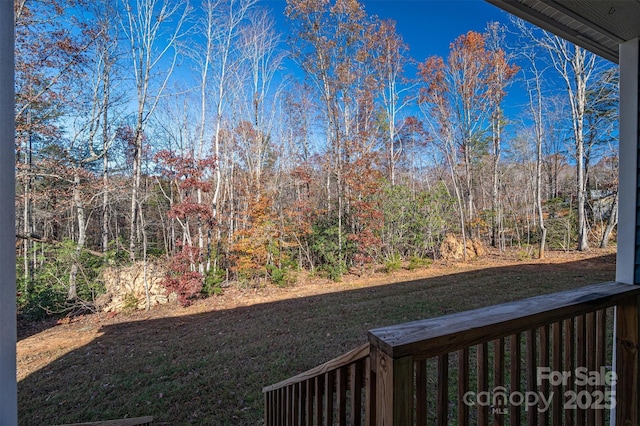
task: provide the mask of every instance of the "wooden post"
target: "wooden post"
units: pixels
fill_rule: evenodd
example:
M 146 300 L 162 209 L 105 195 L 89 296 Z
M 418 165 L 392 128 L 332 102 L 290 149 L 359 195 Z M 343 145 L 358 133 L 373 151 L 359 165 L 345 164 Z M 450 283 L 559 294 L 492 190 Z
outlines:
M 619 49 L 620 79 L 620 101 L 619 136 L 620 140 L 619 157 L 619 189 L 620 199 L 618 209 L 619 214 L 616 271 L 616 281 L 629 284 L 638 284 L 638 254 L 637 223 L 638 208 L 637 199 L 639 179 L 638 163 L 640 119 L 638 113 L 640 106 L 640 40 L 636 38 L 620 44 Z M 638 391 L 640 378 L 638 351 L 639 335 L 638 314 L 638 301 L 635 296 L 617 305 L 616 311 L 615 348 L 615 370 L 617 374 L 615 419 L 618 426 L 640 424 Z
M 15 237 L 15 150 L 14 137 L 15 133 L 14 114 L 14 1 L 2 0 L 0 4 L 0 269 L 1 273 L 0 286 L 0 424 L 9 426 L 17 424 L 16 342 L 16 314 Z
M 638 115 L 639 105 L 639 71 L 640 65 L 639 42 L 637 38 L 624 43 L 620 44 L 620 73 L 619 140 L 619 195 L 616 270 L 616 281 L 621 283 L 632 284 L 637 282 L 635 274 L 636 264 L 637 195 L 638 175 L 638 139 L 639 119 Z
M 376 396 L 376 377 L 374 355 L 373 350 L 370 357 L 365 360 L 365 394 L 366 401 L 365 412 L 365 425 L 372 426 L 376 424 L 376 412 L 375 408 Z
M 376 425 L 381 426 L 401 426 L 413 424 L 413 360 L 410 356 L 394 359 L 373 345 L 372 350 L 376 354 L 371 358 L 376 360 Z
M 640 341 L 640 328 L 638 315 L 640 311 L 638 304 L 639 300 L 637 297 L 631 297 L 617 305 L 616 312 L 616 368 L 617 378 L 615 400 L 616 398 L 616 426 L 634 426 L 640 424 L 640 382 L 639 378 L 640 370 L 640 358 L 638 352 Z

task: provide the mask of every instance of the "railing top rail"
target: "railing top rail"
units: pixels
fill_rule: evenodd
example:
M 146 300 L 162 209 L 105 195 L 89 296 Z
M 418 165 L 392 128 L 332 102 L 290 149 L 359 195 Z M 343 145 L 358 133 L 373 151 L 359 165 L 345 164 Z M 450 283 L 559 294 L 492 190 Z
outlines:
M 398 358 L 411 355 L 417 358 L 426 358 L 452 352 L 466 347 L 504 337 L 576 316 L 613 306 L 622 299 L 640 294 L 640 286 L 608 282 L 562 292 L 539 296 L 458 313 L 370 330 L 368 334 L 370 343 L 394 358 Z
M 335 370 L 353 363 L 369 356 L 370 350 L 370 343 L 366 343 L 342 355 L 300 374 L 275 384 L 263 388 L 263 393 L 270 392 L 294 384 L 303 382 L 307 380 L 323 374 L 329 371 Z

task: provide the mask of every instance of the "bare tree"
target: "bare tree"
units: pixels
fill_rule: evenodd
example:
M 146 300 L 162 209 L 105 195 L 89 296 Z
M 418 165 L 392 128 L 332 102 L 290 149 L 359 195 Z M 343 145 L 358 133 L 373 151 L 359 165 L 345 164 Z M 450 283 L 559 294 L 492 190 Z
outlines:
M 574 152 L 576 164 L 576 191 L 577 195 L 578 235 L 577 249 L 581 251 L 588 250 L 588 226 L 586 216 L 586 181 L 584 160 L 585 156 L 585 127 L 584 129 L 588 83 L 596 68 L 596 55 L 589 52 L 557 36 L 544 32 L 543 37 L 537 40 L 541 46 L 545 48 L 549 55 L 554 67 L 564 81 L 567 92 L 570 107 L 575 148 Z
M 543 142 L 545 137 L 544 126 L 542 83 L 542 78 L 544 70 L 540 70 L 534 53 L 528 51 L 524 54 L 529 61 L 531 77 L 526 79 L 527 88 L 529 97 L 529 108 L 533 122 L 536 153 L 535 184 L 535 199 L 536 209 L 538 216 L 539 238 L 539 244 L 538 259 L 544 259 L 545 253 L 547 231 L 544 218 L 542 200 L 543 149 Z
M 254 198 L 258 199 L 262 186 L 263 169 L 268 157 L 272 152 L 270 146 L 271 140 L 271 134 L 274 126 L 281 86 L 273 87 L 274 78 L 282 63 L 284 56 L 278 49 L 280 38 L 275 29 L 275 24 L 272 18 L 263 10 L 256 10 L 248 15 L 248 24 L 242 27 L 239 48 L 242 60 L 244 65 L 238 74 L 238 85 L 243 88 L 243 114 L 252 129 L 249 136 L 244 138 L 246 143 L 242 150 L 241 154 L 250 170 L 251 180 L 251 190 L 255 191 Z
M 72 88 L 81 77 L 82 67 L 88 48 L 93 45 L 96 33 L 84 32 L 79 23 L 66 19 L 64 12 L 70 3 L 66 0 L 36 1 L 19 0 L 14 3 L 15 35 L 15 88 L 16 96 L 15 119 L 17 156 L 20 161 L 17 165 L 17 181 L 21 187 L 22 209 L 22 231 L 25 237 L 36 233 L 34 176 L 36 172 L 34 164 L 37 159 L 37 142 L 60 137 L 60 129 L 56 120 L 65 109 L 72 105 L 73 98 L 77 96 Z M 26 238 L 22 244 L 24 293 L 28 293 L 33 270 L 36 264 L 36 250 L 31 250 L 36 242 Z
M 367 18 L 362 4 L 354 0 L 338 0 L 332 3 L 320 0 L 288 0 L 286 15 L 294 25 L 293 54 L 317 91 L 322 104 L 322 112 L 327 143 L 325 165 L 328 171 L 325 176 L 326 210 L 337 225 L 337 255 L 336 264 L 344 267 L 345 220 L 349 215 L 350 210 L 345 169 L 357 158 L 366 154 L 372 148 L 368 138 L 371 128 L 373 81 L 371 74 L 370 56 L 366 49 Z
M 391 186 L 396 184 L 396 164 L 402 154 L 403 149 L 399 135 L 402 130 L 402 125 L 407 122 L 398 119 L 401 110 L 416 100 L 415 96 L 408 95 L 415 89 L 416 83 L 407 82 L 403 75 L 405 66 L 410 63 L 408 56 L 408 47 L 397 32 L 394 21 L 375 21 L 367 39 L 367 49 L 373 57 L 373 66 L 378 82 L 379 91 L 386 121 L 385 148 Z
M 241 24 L 245 19 L 250 8 L 255 4 L 257 0 L 229 0 L 219 1 L 207 0 L 204 6 L 205 16 L 203 23 L 207 29 L 207 48 L 203 53 L 203 57 L 209 57 L 209 61 L 216 60 L 212 63 L 211 70 L 212 97 L 214 118 L 213 123 L 213 153 L 216 159 L 214 193 L 211 200 L 214 220 L 219 220 L 219 203 L 223 179 L 221 163 L 221 150 L 224 114 L 226 109 L 234 70 L 238 65 L 238 60 L 235 50 Z M 211 267 L 211 256 L 209 256 L 206 266 L 207 272 Z M 209 240 L 208 244 L 210 253 L 213 236 Z M 219 241 L 221 235 L 215 235 L 215 240 Z M 203 81 L 208 85 L 206 77 Z
M 492 80 L 495 64 L 492 64 L 492 54 L 486 49 L 486 35 L 470 31 L 455 40 L 446 61 L 440 57 L 431 57 L 419 66 L 420 76 L 424 84 L 421 90 L 420 106 L 426 122 L 431 128 L 431 136 L 437 141 L 448 163 L 460 209 L 461 230 L 464 248 L 469 230 L 465 229 L 475 215 L 474 182 L 474 166 L 483 151 L 489 106 L 493 103 L 499 125 L 499 107 L 506 78 Z M 506 64 L 501 62 L 500 68 L 503 73 Z
M 178 42 L 182 34 L 190 8 L 186 1 L 154 0 L 123 0 L 124 15 L 121 24 L 123 32 L 127 40 L 131 61 L 131 67 L 135 84 L 136 102 L 136 109 L 133 127 L 133 177 L 131 197 L 129 241 L 130 259 L 135 261 L 136 253 L 136 243 L 140 241 L 139 204 L 142 169 L 144 134 L 150 118 L 156 108 L 173 72 L 179 56 Z M 158 77 L 161 67 L 163 73 Z
M 498 246 L 499 232 L 502 221 L 502 208 L 500 204 L 500 180 L 499 165 L 501 158 L 503 126 L 504 119 L 502 108 L 502 103 L 506 94 L 506 89 L 511 83 L 519 68 L 509 63 L 511 59 L 504 50 L 504 29 L 496 21 L 488 24 L 486 36 L 490 60 L 487 76 L 487 94 L 491 127 L 492 142 L 490 154 L 492 166 L 491 214 L 491 243 L 494 247 Z

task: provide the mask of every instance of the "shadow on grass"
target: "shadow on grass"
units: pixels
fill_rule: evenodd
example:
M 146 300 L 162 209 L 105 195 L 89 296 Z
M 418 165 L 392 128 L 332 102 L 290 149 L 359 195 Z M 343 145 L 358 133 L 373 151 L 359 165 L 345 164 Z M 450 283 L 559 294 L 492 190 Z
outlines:
M 615 254 L 581 261 L 551 265 L 521 265 L 480 270 L 400 283 L 358 289 L 186 316 L 115 324 L 100 327 L 101 334 L 88 344 L 67 354 L 19 382 L 19 421 L 21 425 L 43 425 L 153 415 L 157 424 L 253 425 L 262 424 L 263 404 L 261 387 L 280 381 L 339 355 L 366 341 L 366 331 L 373 328 L 455 312 L 615 279 Z

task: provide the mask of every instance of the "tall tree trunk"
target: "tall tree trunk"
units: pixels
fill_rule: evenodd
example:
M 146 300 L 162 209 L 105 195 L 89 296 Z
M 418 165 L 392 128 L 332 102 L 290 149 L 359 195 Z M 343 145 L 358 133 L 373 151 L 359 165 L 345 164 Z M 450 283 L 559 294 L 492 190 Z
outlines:
M 102 146 L 103 164 L 103 172 L 102 181 L 103 185 L 102 202 L 102 216 L 101 220 L 102 224 L 102 252 L 105 253 L 109 250 L 109 216 L 108 212 L 109 196 L 109 161 L 108 150 L 110 145 L 110 141 L 108 132 L 109 126 L 108 118 L 109 94 L 109 73 L 106 69 L 104 75 L 105 80 L 104 85 L 104 91 L 103 95 L 105 104 L 103 112 Z
M 542 74 L 538 69 L 535 57 L 529 56 L 530 61 L 533 74 L 533 88 L 528 87 L 529 96 L 529 107 L 533 116 L 536 153 L 535 186 L 535 202 L 538 219 L 539 242 L 538 259 L 544 259 L 545 257 L 547 230 L 545 224 L 542 202 L 542 192 L 543 154 L 544 127 L 543 118 L 543 111 L 542 106 L 543 102 L 542 95 Z
M 612 233 L 618 222 L 618 204 L 619 196 L 618 191 L 616 191 L 614 201 L 612 204 L 611 208 L 605 229 L 603 233 L 602 238 L 600 245 L 600 248 L 607 248 Z
M 75 248 L 69 278 L 69 286 L 67 296 L 67 300 L 73 300 L 77 299 L 77 276 L 79 269 L 80 261 L 80 257 L 86 241 L 86 221 L 84 207 L 80 190 L 80 174 L 79 168 L 77 165 L 74 169 L 73 190 L 73 196 L 74 204 L 78 226 L 78 237 Z
M 182 35 L 182 29 L 190 10 L 186 1 L 150 0 L 126 0 L 124 6 L 126 12 L 123 17 L 122 28 L 129 43 L 129 53 L 132 59 L 131 66 L 135 78 L 137 110 L 132 143 L 134 148 L 131 196 L 129 240 L 130 261 L 136 261 L 136 248 L 141 239 L 141 232 L 138 214 L 143 155 L 144 133 L 150 117 L 154 112 L 171 76 L 178 59 L 177 41 Z M 151 84 L 156 68 L 166 64 L 165 68 L 156 84 Z
M 491 236 L 491 243 L 492 247 L 498 247 L 499 232 L 499 228 L 501 221 L 501 207 L 499 201 L 499 164 L 501 153 L 501 126 L 499 114 L 497 112 L 492 119 L 492 131 L 493 135 L 492 139 L 493 143 L 492 168 L 492 197 Z
M 142 238 L 143 262 L 143 285 L 145 292 L 145 310 L 149 312 L 151 304 L 150 295 L 150 291 L 148 277 L 148 269 L 147 246 L 148 243 L 147 238 L 146 225 L 144 215 L 144 211 L 141 207 L 138 209 L 140 216 L 139 221 L 141 225 Z
M 136 258 L 136 248 L 139 241 L 139 225 L 138 214 L 139 198 L 141 175 L 142 151 L 142 128 L 141 124 L 136 131 L 133 162 L 131 198 L 129 238 L 129 254 L 131 262 L 135 262 Z
M 537 145 L 536 168 L 536 207 L 538 216 L 539 238 L 539 244 L 538 259 L 544 259 L 545 255 L 547 231 L 544 218 L 542 202 L 542 142 L 541 138 L 537 138 L 536 145 Z
M 24 198 L 23 203 L 23 231 L 24 235 L 29 235 L 34 231 L 32 228 L 32 196 L 31 192 L 32 188 L 32 141 L 31 118 L 31 111 L 27 110 L 27 119 L 28 133 L 26 143 L 25 156 L 24 161 L 26 166 L 25 169 L 26 176 L 25 177 L 23 189 Z M 24 285 L 23 290 L 26 296 L 30 290 L 31 272 L 30 251 L 31 243 L 28 239 L 23 242 L 23 265 L 24 269 L 23 274 Z
M 589 249 L 588 240 L 588 229 L 586 217 L 586 187 L 584 157 L 584 118 L 586 103 L 586 80 L 584 76 L 584 56 L 587 52 L 577 48 L 575 57 L 576 65 L 576 69 L 580 71 L 575 73 L 576 83 L 576 111 L 575 115 L 576 147 L 577 184 L 578 218 L 578 250 L 584 251 Z
M 470 141 L 463 146 L 464 154 L 465 178 L 465 186 L 464 190 L 466 199 L 467 221 L 471 220 L 474 216 L 474 205 L 473 188 L 472 167 L 471 148 Z M 471 235 L 471 230 L 469 230 L 469 235 Z

